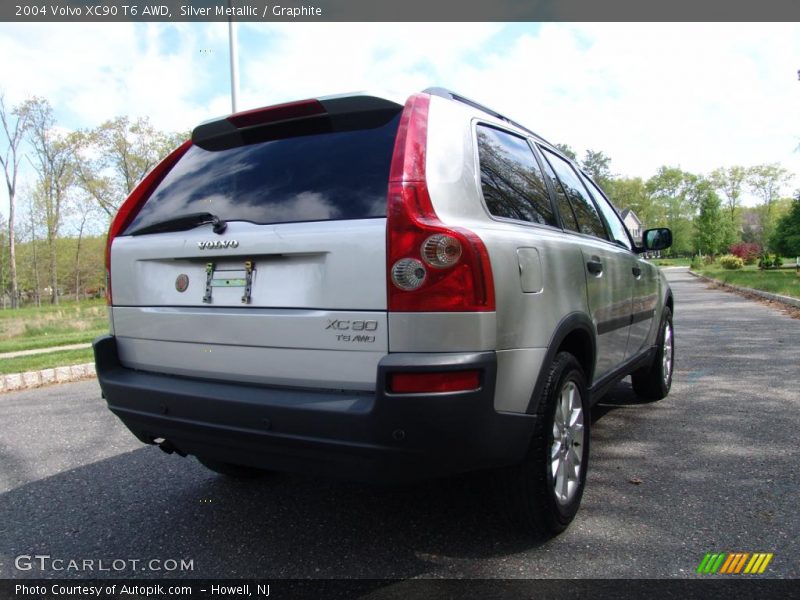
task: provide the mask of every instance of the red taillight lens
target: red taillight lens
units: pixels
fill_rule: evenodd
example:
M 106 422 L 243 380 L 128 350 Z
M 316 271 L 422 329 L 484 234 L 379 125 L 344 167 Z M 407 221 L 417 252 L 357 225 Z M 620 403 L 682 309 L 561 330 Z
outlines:
M 495 307 L 491 268 L 487 250 L 477 235 L 466 229 L 446 226 L 439 220 L 433 208 L 426 183 L 426 154 L 428 115 L 430 96 L 418 93 L 407 100 L 399 125 L 390 172 L 387 214 L 387 239 L 388 307 L 390 311 L 419 312 L 492 311 Z
M 180 158 L 184 155 L 191 145 L 191 141 L 187 140 L 152 169 L 133 190 L 121 206 L 112 221 L 107 237 L 105 256 L 106 280 L 106 298 L 108 305 L 112 304 L 111 274 L 110 269 L 111 248 L 114 238 L 127 228 L 154 190 Z
M 427 393 L 473 391 L 480 388 L 480 372 L 476 370 L 466 371 L 436 372 L 396 373 L 388 374 L 388 391 L 392 393 Z

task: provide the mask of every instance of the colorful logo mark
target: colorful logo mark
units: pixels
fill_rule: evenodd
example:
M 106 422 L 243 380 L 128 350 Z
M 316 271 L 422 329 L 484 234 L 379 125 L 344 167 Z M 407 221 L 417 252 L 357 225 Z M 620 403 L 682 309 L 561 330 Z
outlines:
M 773 553 L 749 553 L 745 552 L 729 553 L 712 553 L 710 552 L 706 554 L 697 568 L 696 572 L 700 574 L 763 574 L 773 557 Z

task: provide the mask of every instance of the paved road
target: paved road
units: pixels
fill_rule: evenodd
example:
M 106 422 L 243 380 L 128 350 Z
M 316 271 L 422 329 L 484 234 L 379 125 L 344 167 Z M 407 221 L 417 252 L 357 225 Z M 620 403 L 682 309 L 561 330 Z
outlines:
M 546 543 L 530 542 L 511 531 L 482 490 L 487 480 L 476 476 L 402 487 L 376 487 L 318 481 L 283 475 L 253 483 L 234 483 L 204 470 L 199 464 L 140 445 L 105 409 L 96 382 L 84 382 L 0 395 L 0 577 L 36 576 L 38 571 L 15 571 L 14 556 L 41 553 L 64 559 L 193 559 L 194 571 L 174 574 L 195 577 L 690 577 L 707 550 L 775 552 L 767 574 L 778 577 L 800 577 L 800 453 L 796 442 L 800 425 L 800 321 L 733 294 L 711 290 L 682 271 L 669 274 L 675 288 L 678 355 L 672 395 L 659 403 L 638 404 L 625 382 L 595 411 L 588 485 L 580 515 L 566 533 Z M 45 575 L 77 576 L 81 573 L 48 570 Z M 124 570 L 120 576 L 148 575 Z

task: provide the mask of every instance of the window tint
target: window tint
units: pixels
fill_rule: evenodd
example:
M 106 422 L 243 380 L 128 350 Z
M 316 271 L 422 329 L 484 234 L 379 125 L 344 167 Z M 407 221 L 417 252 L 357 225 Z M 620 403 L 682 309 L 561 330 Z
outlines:
M 614 209 L 599 187 L 590 179 L 581 173 L 581 178 L 584 182 L 592 194 L 596 204 L 603 216 L 613 241 L 630 250 L 632 246 L 631 242 L 624 225 Z
M 492 215 L 547 225 L 556 225 L 555 216 L 543 177 L 532 151 L 526 140 L 487 126 L 478 126 L 477 131 L 482 190 L 488 210 Z
M 576 216 L 580 233 L 608 239 L 603 223 L 587 191 L 575 171 L 567 161 L 543 148 L 546 157 L 555 171 L 562 186 L 570 202 Z
M 578 222 L 570 202 L 564 189 L 556 176 L 555 172 L 547 160 L 543 160 L 543 165 L 544 171 L 551 181 L 556 194 L 557 205 L 564 228 L 572 231 L 579 232 Z
M 295 136 L 213 150 L 192 146 L 163 180 L 126 231 L 131 231 L 166 219 L 197 212 L 211 212 L 225 221 L 247 221 L 260 224 L 281 222 L 356 219 L 385 216 L 389 170 L 400 114 L 382 125 L 373 128 Z

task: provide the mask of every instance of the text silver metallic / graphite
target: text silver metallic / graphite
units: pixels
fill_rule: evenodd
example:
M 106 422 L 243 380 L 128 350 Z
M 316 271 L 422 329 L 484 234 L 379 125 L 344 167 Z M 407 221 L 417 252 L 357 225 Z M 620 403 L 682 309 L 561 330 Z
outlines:
M 229 7 L 230 6 L 217 5 L 213 7 L 197 7 L 190 5 L 180 5 L 180 16 L 185 17 L 235 17 L 239 18 L 252 17 L 267 19 L 272 16 L 293 18 L 306 17 L 317 17 L 322 16 L 322 8 L 309 5 L 289 7 L 285 6 L 264 4 L 266 5 L 249 5 Z

